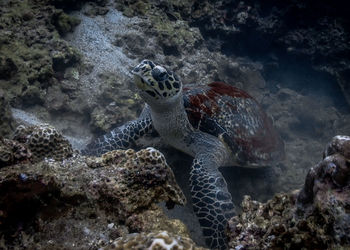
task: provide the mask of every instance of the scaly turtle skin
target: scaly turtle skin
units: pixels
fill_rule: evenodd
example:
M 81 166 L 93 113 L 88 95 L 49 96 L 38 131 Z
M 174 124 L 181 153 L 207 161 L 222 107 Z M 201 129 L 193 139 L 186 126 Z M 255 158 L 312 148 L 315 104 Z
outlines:
M 156 131 L 164 142 L 194 157 L 190 173 L 190 182 L 192 199 L 195 212 L 198 218 L 208 245 L 213 249 L 226 249 L 225 227 L 228 220 L 235 215 L 235 209 L 225 181 L 218 169 L 219 166 L 231 165 L 250 167 L 260 167 L 270 165 L 284 157 L 284 144 L 272 126 L 272 122 L 254 99 L 244 91 L 224 83 L 218 82 L 211 83 L 205 86 L 188 86 L 184 87 L 178 77 L 172 72 L 148 60 L 144 60 L 132 70 L 140 94 L 147 104 L 139 118 L 113 130 L 108 134 L 88 145 L 84 153 L 98 155 L 117 148 L 129 148 L 138 138 Z

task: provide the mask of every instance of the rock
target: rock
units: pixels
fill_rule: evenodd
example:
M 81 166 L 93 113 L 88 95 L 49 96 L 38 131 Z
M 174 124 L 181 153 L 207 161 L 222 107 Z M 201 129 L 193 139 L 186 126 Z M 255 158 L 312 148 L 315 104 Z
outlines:
M 9 79 L 16 73 L 18 69 L 14 62 L 11 58 L 8 58 L 0 57 L 0 78 L 5 80 Z
M 194 49 L 194 48 L 199 49 L 203 39 L 200 33 L 198 28 L 191 28 L 188 24 L 183 21 L 170 22 L 170 21 L 159 18 L 159 20 L 155 21 L 155 31 L 158 36 L 159 43 L 163 50 L 164 56 L 179 56 L 180 54 L 184 55 Z
M 160 231 L 158 232 L 153 232 L 146 234 L 144 233 L 130 234 L 124 237 L 115 240 L 112 244 L 102 249 L 106 250 L 113 249 L 119 250 L 130 249 L 148 249 L 152 250 L 163 249 L 184 249 L 199 250 L 203 250 L 207 248 L 199 247 L 189 238 L 183 237 L 175 234 L 171 234 L 166 231 Z
M 73 31 L 76 25 L 77 26 L 80 22 L 81 21 L 77 18 L 73 16 L 68 15 L 62 11 L 57 11 L 52 17 L 52 21 L 59 33 L 63 36 L 67 33 Z
M 8 136 L 13 132 L 15 125 L 15 123 L 11 114 L 10 107 L 9 103 L 8 96 L 4 90 L 0 89 L 0 136 Z
M 18 107 L 22 105 L 28 107 L 36 105 L 43 105 L 47 88 L 60 78 L 60 71 L 64 71 L 65 68 L 76 65 L 80 62 L 80 55 L 61 38 L 59 33 L 64 33 L 73 30 L 74 26 L 78 24 L 77 20 L 43 1 L 25 1 L 13 0 L 10 5 L 6 2 L 0 3 L 1 10 L 0 49 L 0 80 L 2 88 L 6 90 L 11 101 L 14 105 Z
M 97 4 L 93 2 L 89 2 L 86 9 L 85 8 L 84 14 L 88 16 L 94 17 L 95 16 L 108 14 L 106 13 L 109 11 L 108 7 L 104 6 L 106 5 L 106 3 L 102 4 L 98 3 Z M 102 1 L 99 2 L 108 2 L 104 0 Z
M 281 194 L 275 195 L 272 199 L 265 203 L 253 201 L 247 195 L 242 203 L 242 214 L 231 219 L 229 223 L 230 248 L 239 249 L 335 249 L 341 249 L 350 247 L 350 218 L 348 209 L 350 202 L 350 170 L 349 166 L 350 146 L 350 136 L 335 136 L 328 146 L 324 154 L 324 159 L 314 167 L 310 169 L 305 181 L 305 183 L 301 191 L 297 191 L 287 194 Z
M 63 93 L 63 89 L 66 87 L 65 83 L 61 84 L 61 88 L 57 85 L 48 88 L 47 93 L 45 97 L 45 105 L 47 109 L 53 113 L 55 112 L 64 111 L 68 110 L 73 108 L 68 106 L 69 102 L 69 98 L 68 94 Z M 70 93 L 74 92 L 74 90 L 71 92 Z
M 81 58 L 81 56 L 79 52 L 75 49 L 71 47 L 67 44 L 62 43 L 62 45 L 66 45 L 58 50 L 52 51 L 51 55 L 52 57 L 52 66 L 55 71 L 59 71 L 64 72 L 64 70 L 75 65 L 76 64 L 80 62 Z
M 83 5 L 87 3 L 89 4 L 93 4 L 99 7 L 104 7 L 109 2 L 106 0 L 49 0 L 49 3 L 54 5 L 54 6 L 58 8 L 63 9 L 66 11 L 77 10 L 81 9 Z
M 324 157 L 323 158 L 336 154 L 338 154 L 342 155 L 346 159 L 350 159 L 350 137 L 348 136 L 335 136 L 332 140 L 328 145 L 324 153 Z
M 91 116 L 91 120 L 90 125 L 93 130 L 99 134 L 108 132 L 114 127 L 123 122 L 126 121 L 135 119 L 137 115 L 141 112 L 141 99 L 138 94 L 132 91 L 130 85 L 120 82 L 120 78 L 116 74 L 108 72 L 103 73 L 105 74 L 101 74 L 97 77 L 103 84 L 100 88 L 100 94 L 97 100 L 97 106 L 92 109 Z
M 12 165 L 23 162 L 30 162 L 32 159 L 32 155 L 30 151 L 25 145 L 16 141 L 7 139 L 0 137 L 0 168 L 3 167 Z
M 36 85 L 29 85 L 24 87 L 23 87 L 21 95 L 21 100 L 23 104 L 24 105 L 28 106 L 37 105 L 42 105 L 44 101 L 44 94 L 42 90 Z
M 310 169 L 306 178 L 305 183 L 298 197 L 298 203 L 301 207 L 298 209 L 303 210 L 310 209 L 309 204 L 315 204 L 312 206 L 316 206 L 320 203 L 323 203 L 322 207 L 324 207 L 328 209 L 339 206 L 338 211 L 341 211 L 341 206 L 350 202 L 350 197 L 343 197 L 343 195 L 338 194 L 339 189 L 346 189 L 350 183 L 350 169 L 349 165 L 350 153 L 350 136 L 335 136 L 327 147 L 324 153 L 324 159 L 314 167 Z
M 155 204 L 161 201 L 166 201 L 170 207 L 176 204 L 184 205 L 185 200 L 184 196 L 176 183 L 172 172 L 161 153 L 154 149 L 148 148 L 136 152 L 132 150 L 119 150 L 110 152 L 98 158 L 94 157 L 87 158 L 77 155 L 61 161 L 46 160 L 33 164 L 29 163 L 10 166 L 0 169 L 0 234 L 2 238 L 0 242 L 0 247 L 15 247 L 70 249 L 78 246 L 85 249 L 90 248 L 98 248 L 109 245 L 113 240 L 133 232 L 150 233 L 146 230 L 167 230 L 172 234 L 178 233 L 182 237 L 188 237 L 187 229 L 180 221 L 167 219 L 160 208 Z
M 122 1 L 117 0 L 116 3 L 116 8 L 121 11 L 122 11 L 125 16 L 130 17 L 137 15 L 144 16 L 150 10 L 151 6 L 151 4 L 147 2 L 147 3 L 143 1 L 137 1 L 139 0 L 129 2 L 127 1 L 122 0 Z

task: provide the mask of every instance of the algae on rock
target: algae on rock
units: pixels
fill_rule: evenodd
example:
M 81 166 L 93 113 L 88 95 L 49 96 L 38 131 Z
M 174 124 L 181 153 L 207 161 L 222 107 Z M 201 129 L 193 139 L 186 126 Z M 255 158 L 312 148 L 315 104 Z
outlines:
M 60 36 L 57 30 L 62 34 L 71 31 L 78 22 L 75 18 L 71 17 L 44 1 L 24 0 L 25 1 L 13 0 L 0 3 L 0 84 L 2 89 L 6 90 L 11 106 L 20 107 L 30 107 L 34 105 L 45 105 L 45 97 L 47 89 L 51 86 L 59 83 L 61 73 L 68 67 L 76 65 L 80 62 L 80 54 L 65 41 Z

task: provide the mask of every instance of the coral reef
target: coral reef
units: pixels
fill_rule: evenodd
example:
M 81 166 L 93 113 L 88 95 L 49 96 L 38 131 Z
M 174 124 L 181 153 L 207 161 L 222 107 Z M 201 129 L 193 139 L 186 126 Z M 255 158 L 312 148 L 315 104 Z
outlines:
M 94 248 L 106 246 L 112 241 L 131 232 L 148 232 L 156 230 L 166 230 L 171 234 L 177 233 L 182 237 L 188 237 L 187 229 L 180 221 L 167 219 L 160 208 L 155 204 L 163 200 L 170 206 L 177 204 L 184 205 L 185 198 L 176 183 L 172 172 L 161 153 L 151 148 L 147 148 L 136 152 L 132 150 L 123 151 L 119 150 L 108 153 L 99 158 L 87 158 L 77 155 L 62 161 L 53 161 L 47 160 L 34 164 L 27 163 L 10 166 L 0 169 L 0 247 L 32 247 L 44 249 L 61 248 L 70 249 L 78 246 L 82 248 Z
M 242 249 L 340 249 L 350 247 L 350 218 L 349 214 L 350 196 L 350 169 L 349 165 L 350 147 L 350 136 L 337 136 L 332 139 L 325 152 L 323 160 L 314 167 L 310 169 L 305 181 L 303 188 L 300 192 L 296 191 L 288 194 L 279 194 L 275 196 L 265 204 L 253 200 L 247 195 L 242 203 L 242 214 L 237 217 L 232 218 L 229 223 L 229 227 L 230 247 Z
M 59 161 L 71 157 L 73 154 L 73 150 L 71 144 L 53 127 L 47 124 L 41 124 L 43 125 L 29 126 L 21 125 L 17 127 L 13 135 L 13 140 L 11 140 L 0 137 L 0 167 L 8 166 L 22 162 L 38 162 L 46 158 L 53 159 Z
M 107 250 L 114 249 L 118 250 L 131 249 L 148 249 L 152 250 L 163 249 L 178 249 L 199 250 L 203 250 L 207 248 L 198 247 L 191 239 L 177 235 L 170 234 L 166 231 L 161 231 L 159 232 L 152 232 L 147 234 L 143 233 L 131 234 L 116 240 L 109 246 L 102 249 Z
M 277 192 L 287 192 L 292 189 L 300 188 L 310 166 L 319 159 L 319 155 L 330 135 L 350 133 L 350 123 L 349 106 L 342 102 L 335 104 L 343 98 L 333 91 L 338 83 L 344 96 L 349 96 L 349 58 L 347 5 L 343 0 L 336 3 L 313 1 L 307 3 L 296 1 L 277 2 L 273 0 L 263 1 L 193 1 L 97 0 L 93 1 L 79 0 L 7 0 L 0 3 L 0 135 L 9 137 L 17 126 L 11 117 L 11 107 L 22 110 L 37 117 L 42 121 L 52 124 L 70 138 L 76 141 L 75 148 L 83 147 L 88 138 L 107 132 L 112 128 L 137 117 L 142 107 L 140 99 L 134 90 L 129 71 L 141 58 L 148 58 L 167 66 L 180 76 L 184 84 L 200 84 L 215 81 L 223 81 L 245 90 L 257 99 L 272 117 L 285 142 L 287 155 L 285 162 L 273 168 L 273 179 L 262 170 L 222 169 L 227 178 L 231 180 L 228 184 L 236 202 L 241 202 L 243 195 L 248 194 L 258 201 L 265 201 Z M 185 190 L 188 179 L 183 177 L 191 161 L 183 155 L 168 149 L 167 160 L 173 161 L 179 183 Z M 319 78 L 309 74 L 312 67 L 331 74 L 331 86 L 325 89 L 320 80 L 329 79 L 329 74 L 321 74 Z M 299 76 L 305 67 L 305 77 L 294 78 L 284 70 L 300 65 L 293 73 Z M 277 71 L 281 72 L 282 77 L 275 79 L 269 75 Z M 130 222 L 133 227 L 139 228 L 142 224 Z M 15 152 L 6 144 L 6 152 Z M 184 218 L 189 218 L 194 214 L 181 214 Z M 18 162 L 12 160 L 4 165 Z M 189 226 L 196 223 L 190 220 Z M 301 64 L 299 60 L 310 63 Z
M 45 158 L 52 158 L 56 160 L 62 160 L 72 156 L 73 152 L 72 146 L 55 128 L 47 124 L 41 125 L 28 127 L 21 125 L 17 127 L 14 133 L 13 139 L 24 144 L 30 151 L 33 155 L 33 160 L 39 161 Z
M 32 155 L 30 151 L 28 150 L 26 146 L 16 141 L 7 139 L 0 137 L 0 168 L 3 167 L 16 164 L 21 162 L 30 161 L 32 160 Z
M 81 54 L 64 40 L 62 37 L 73 30 L 75 26 L 79 23 L 78 19 L 66 13 L 52 5 L 60 1 L 46 1 L 26 0 L 24 1 L 14 0 L 0 2 L 0 80 L 1 90 L 6 90 L 6 100 L 13 107 L 33 111 L 36 113 L 44 109 L 48 115 L 46 121 L 50 122 L 50 117 L 55 115 L 59 112 L 63 113 L 68 110 L 75 110 L 70 105 L 71 100 L 75 98 L 74 94 L 78 88 L 74 85 L 74 91 L 67 92 L 67 87 L 61 82 L 64 80 L 65 72 L 73 68 L 78 71 L 81 60 Z M 14 127 L 9 109 L 3 117 L 4 123 L 1 120 L 0 134 L 8 136 L 13 132 Z M 1 109 L 8 106 L 7 105 L 1 105 Z M 3 93 L 0 98 L 3 99 Z

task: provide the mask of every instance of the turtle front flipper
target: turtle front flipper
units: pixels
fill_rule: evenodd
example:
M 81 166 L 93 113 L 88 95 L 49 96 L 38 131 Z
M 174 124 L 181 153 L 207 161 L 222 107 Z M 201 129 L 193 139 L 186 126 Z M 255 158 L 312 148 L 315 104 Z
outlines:
M 193 207 L 203 231 L 204 236 L 207 244 L 211 249 L 227 249 L 227 245 L 225 233 L 225 228 L 228 221 L 231 217 L 235 215 L 235 210 L 230 193 L 228 192 L 227 185 L 222 175 L 218 169 L 219 165 L 215 156 L 208 154 L 199 154 L 195 158 L 191 168 L 190 177 L 190 182 Z
M 136 140 L 145 135 L 152 133 L 153 129 L 152 121 L 151 117 L 144 117 L 133 121 L 129 121 L 129 122 L 123 125 L 112 130 L 108 133 L 98 138 L 89 144 L 80 152 L 84 155 L 90 155 L 99 156 L 104 153 L 117 149 L 126 149 L 130 147 Z

